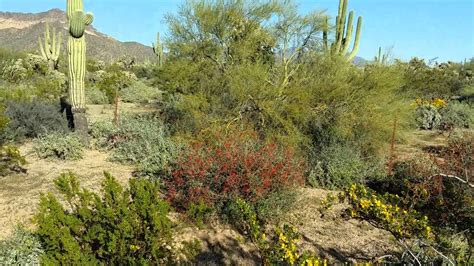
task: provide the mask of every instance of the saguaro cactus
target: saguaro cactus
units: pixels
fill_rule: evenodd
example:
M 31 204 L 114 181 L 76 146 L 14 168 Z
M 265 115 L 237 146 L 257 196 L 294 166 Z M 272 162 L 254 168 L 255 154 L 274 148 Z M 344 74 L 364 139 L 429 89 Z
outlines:
M 382 52 L 382 48 L 380 47 L 379 46 L 378 52 L 378 56 L 376 56 L 374 60 L 377 63 L 375 64 L 383 65 L 387 65 L 388 61 L 388 54 Z
M 359 15 L 356 28 L 355 39 L 352 51 L 348 53 L 350 46 L 352 37 L 353 29 L 353 22 L 354 12 L 350 10 L 348 18 L 346 18 L 347 10 L 348 0 L 339 0 L 338 16 L 336 18 L 336 30 L 335 39 L 330 48 L 332 54 L 336 54 L 341 55 L 346 57 L 348 61 L 352 61 L 356 55 L 358 51 L 360 38 L 360 34 L 362 25 L 362 19 Z M 325 47 L 328 47 L 327 42 L 327 26 L 323 31 L 323 39 Z
M 160 37 L 160 33 L 158 31 L 157 36 L 157 38 L 156 43 L 154 43 L 152 44 L 153 50 L 156 56 L 157 56 L 158 64 L 161 67 L 163 64 L 164 60 L 163 47 L 161 43 Z
M 50 33 L 49 25 L 47 22 L 46 24 L 44 36 L 44 46 L 43 41 L 40 36 L 38 39 L 40 52 L 43 58 L 48 62 L 51 69 L 57 70 L 58 68 L 59 59 L 61 47 L 62 37 L 61 31 L 56 39 L 56 30 L 54 27 L 52 33 L 52 39 Z
M 85 32 L 86 26 L 91 24 L 93 20 L 93 13 L 85 13 L 83 10 L 83 0 L 67 0 L 67 15 L 69 23 L 68 53 L 69 73 L 69 91 L 68 100 L 73 112 L 74 122 L 73 124 L 75 129 L 79 131 L 87 131 L 87 121 L 85 115 L 85 88 L 86 60 L 86 47 Z

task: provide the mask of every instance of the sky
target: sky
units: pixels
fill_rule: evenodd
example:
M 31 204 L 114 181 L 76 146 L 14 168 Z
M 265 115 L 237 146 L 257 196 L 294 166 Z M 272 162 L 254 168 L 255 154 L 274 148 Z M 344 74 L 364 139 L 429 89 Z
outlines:
M 449 60 L 457 62 L 474 57 L 474 0 L 349 0 L 349 10 L 354 10 L 357 16 L 363 16 L 364 22 L 362 30 L 360 47 L 358 55 L 366 59 L 372 59 L 376 54 L 380 46 L 385 50 L 391 50 L 391 57 L 407 60 L 415 56 L 429 60 L 435 58 L 440 62 Z M 164 16 L 169 13 L 176 13 L 183 0 L 84 0 L 85 10 L 93 12 L 95 16 L 94 27 L 103 32 L 121 41 L 135 41 L 148 45 L 155 41 L 157 31 L 167 35 L 167 26 L 164 20 Z M 41 12 L 54 8 L 65 9 L 66 0 L 0 0 L 0 11 L 7 12 Z M 337 13 L 338 0 L 295 0 L 299 5 L 300 12 L 304 13 L 315 10 L 325 10 L 328 15 L 335 17 Z

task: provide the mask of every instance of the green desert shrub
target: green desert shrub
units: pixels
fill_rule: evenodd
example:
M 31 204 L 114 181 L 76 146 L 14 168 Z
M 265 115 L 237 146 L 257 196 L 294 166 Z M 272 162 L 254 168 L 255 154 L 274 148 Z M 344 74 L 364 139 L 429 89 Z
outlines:
M 186 213 L 187 218 L 197 225 L 200 228 L 204 227 L 205 223 L 207 223 L 210 219 L 214 212 L 214 209 L 208 206 L 202 201 L 201 201 L 197 204 L 191 203 Z
M 59 104 L 57 106 L 49 102 L 38 100 L 33 101 L 12 101 L 7 103 L 5 113 L 10 121 L 1 137 L 4 139 L 11 140 L 20 141 L 26 138 L 34 138 L 52 131 L 67 132 L 68 129 L 67 124 L 67 120 L 61 116 Z
M 92 87 L 88 89 L 87 88 L 86 97 L 86 102 L 89 104 L 108 104 L 110 103 L 106 93 L 102 90 L 96 87 Z
M 115 127 L 109 122 L 99 122 L 92 125 L 91 134 L 96 140 L 96 145 L 100 148 L 113 151 L 110 157 L 112 161 L 136 165 L 137 169 L 137 174 L 142 175 L 158 176 L 166 172 L 170 164 L 175 160 L 179 147 L 170 140 L 164 127 L 161 121 L 154 117 L 149 115 L 141 115 L 137 116 L 128 116 L 121 119 L 119 127 Z
M 472 104 L 459 102 L 450 102 L 447 106 L 441 109 L 439 113 L 441 117 L 440 124 L 440 129 L 464 128 L 472 128 L 474 124 L 474 107 Z
M 123 102 L 138 103 L 147 103 L 151 101 L 155 100 L 160 96 L 160 92 L 157 88 L 151 87 L 141 81 L 137 81 L 129 86 L 122 89 L 121 94 L 121 99 Z
M 75 160 L 82 159 L 83 157 L 83 149 L 84 147 L 80 139 L 76 135 L 69 133 L 52 132 L 48 134 L 41 136 L 36 140 L 34 145 L 34 149 L 38 157 L 45 159 Z
M 41 244 L 37 237 L 33 234 L 29 232 L 23 227 L 17 227 L 12 235 L 7 239 L 0 242 L 0 265 L 40 265 L 40 258 L 44 252 Z
M 21 155 L 17 147 L 9 145 L 0 145 L 0 176 L 4 176 L 10 173 L 15 172 L 25 172 L 26 170 L 22 167 L 26 162 L 25 158 Z
M 442 120 L 442 116 L 440 115 L 439 110 L 435 106 L 429 105 L 418 106 L 415 112 L 417 126 L 421 129 L 429 130 L 438 128 L 440 125 Z
M 265 222 L 278 222 L 283 215 L 287 213 L 295 207 L 295 202 L 299 192 L 295 189 L 287 189 L 289 190 L 284 190 L 273 193 L 255 203 L 255 209 L 259 220 Z
M 4 176 L 12 172 L 24 172 L 24 169 L 22 167 L 26 162 L 24 157 L 22 156 L 17 148 L 11 145 L 6 145 L 0 137 L 0 176 Z M 2 134 L 5 127 L 9 122 L 8 118 L 4 114 L 4 108 L 0 103 L 0 134 Z
M 315 156 L 316 160 L 313 164 L 313 168 L 309 175 L 308 180 L 309 184 L 316 187 L 320 186 L 328 188 L 341 188 L 354 183 L 363 183 L 370 179 L 383 176 L 383 167 L 382 162 L 374 159 L 364 158 L 357 147 L 346 144 L 334 144 L 323 149 Z
M 54 182 L 67 205 L 65 206 L 51 193 L 41 196 L 39 208 L 35 218 L 37 226 L 36 233 L 44 247 L 44 255 L 41 262 L 47 265 L 55 265 L 65 263 L 77 265 L 98 265 L 102 264 L 121 265 L 163 265 L 177 263 L 182 250 L 175 247 L 173 239 L 173 223 L 168 217 L 170 207 L 168 203 L 160 198 L 159 184 L 146 179 L 131 179 L 127 188 L 122 187 L 110 174 L 105 173 L 105 179 L 102 185 L 102 194 L 99 195 L 86 189 L 81 189 L 76 176 L 70 173 L 60 175 Z M 190 245 L 185 244 L 183 249 L 187 249 Z

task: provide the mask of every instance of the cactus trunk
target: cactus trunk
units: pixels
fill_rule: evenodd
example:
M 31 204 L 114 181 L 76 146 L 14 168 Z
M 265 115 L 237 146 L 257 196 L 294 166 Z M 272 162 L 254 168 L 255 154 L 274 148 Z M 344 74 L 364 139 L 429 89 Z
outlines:
M 68 53 L 69 73 L 69 80 L 68 103 L 73 112 L 72 123 L 71 123 L 75 131 L 77 131 L 86 143 L 88 139 L 87 134 L 87 119 L 85 113 L 85 86 L 86 64 L 86 47 L 85 32 L 86 26 L 91 24 L 93 20 L 93 15 L 90 13 L 85 13 L 83 10 L 83 0 L 67 0 L 67 15 L 69 23 Z
M 156 43 L 154 43 L 152 44 L 153 50 L 155 54 L 157 57 L 157 62 L 159 67 L 161 67 L 163 65 L 164 59 L 163 47 L 161 43 L 160 37 L 160 33 L 158 31 L 157 36 L 157 38 Z
M 85 91 L 86 57 L 86 44 L 84 36 L 78 39 L 70 36 L 68 42 L 69 81 L 70 86 L 69 91 L 69 103 L 72 105 L 73 111 L 77 111 L 82 112 L 85 108 Z

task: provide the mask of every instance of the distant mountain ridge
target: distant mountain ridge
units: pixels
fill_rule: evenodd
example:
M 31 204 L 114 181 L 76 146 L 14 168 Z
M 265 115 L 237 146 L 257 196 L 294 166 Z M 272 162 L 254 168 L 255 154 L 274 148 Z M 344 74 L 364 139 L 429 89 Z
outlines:
M 52 30 L 53 26 L 58 31 L 63 32 L 62 47 L 62 53 L 65 54 L 68 33 L 66 13 L 59 9 L 52 9 L 48 11 L 39 13 L 28 13 L 0 12 L 0 47 L 17 51 L 26 51 L 38 54 L 38 37 L 44 35 L 45 26 L 48 22 Z M 86 31 L 86 36 L 88 44 L 87 49 L 88 56 L 109 62 L 120 58 L 124 56 L 130 56 L 135 57 L 137 61 L 143 61 L 154 57 L 152 48 L 136 42 L 121 42 L 107 35 L 100 32 L 90 25 Z

